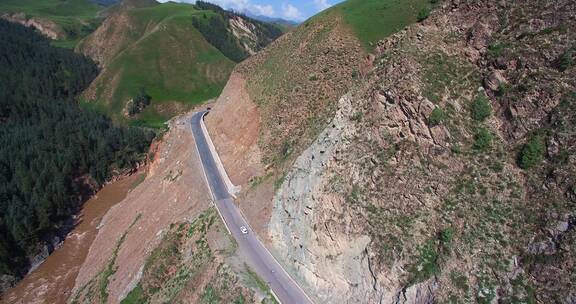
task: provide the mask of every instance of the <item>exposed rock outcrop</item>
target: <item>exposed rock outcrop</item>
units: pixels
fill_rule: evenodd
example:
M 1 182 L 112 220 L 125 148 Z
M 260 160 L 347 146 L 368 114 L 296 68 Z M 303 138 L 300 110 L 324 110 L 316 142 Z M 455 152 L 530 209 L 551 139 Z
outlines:
M 351 109 L 350 96 L 345 96 L 340 101 L 339 110 L 331 124 L 308 149 L 300 155 L 274 199 L 274 208 L 269 226 L 274 253 L 285 263 L 292 275 L 300 278 L 305 284 L 306 289 L 320 302 L 339 303 L 344 299 L 348 302 L 362 302 L 379 303 L 383 295 L 382 285 L 374 281 L 379 279 L 373 277 L 367 247 L 370 242 L 370 237 L 361 233 L 359 226 L 343 204 L 336 197 L 328 195 L 325 191 L 329 184 L 330 177 L 326 169 L 331 165 L 339 150 L 345 148 L 348 143 L 345 138 L 352 132 L 350 124 Z
M 569 16 L 576 8 L 567 1 L 512 3 L 502 6 L 495 2 L 453 1 L 444 4 L 425 22 L 411 27 L 378 44 L 373 70 L 366 74 L 366 78 L 339 102 L 335 118 L 313 143 L 299 155 L 276 194 L 269 229 L 275 255 L 319 302 L 434 303 L 457 299 L 489 303 L 519 299 L 523 301 L 562 302 L 572 298 L 571 287 L 576 259 L 572 247 L 576 239 L 569 215 L 576 162 L 572 145 L 576 140 L 572 125 L 576 86 L 573 66 L 558 74 L 554 62 L 576 38 L 570 30 L 575 28 L 574 19 Z M 547 169 L 520 170 L 516 162 L 519 150 L 534 133 L 546 138 L 548 159 L 544 160 Z M 481 93 L 490 99 L 491 115 L 482 123 L 471 118 L 471 103 Z M 481 148 L 479 130 L 489 130 L 490 143 L 487 149 Z M 554 164 L 564 148 L 563 166 Z M 439 124 L 430 124 L 431 116 L 435 110 Z M 555 46 L 539 52 L 540 44 Z
M 229 22 L 230 28 L 233 34 L 238 40 L 242 45 L 245 50 L 251 55 L 253 55 L 260 50 L 259 42 L 259 38 L 256 33 L 257 29 L 253 23 L 247 22 L 241 17 L 235 16 L 231 18 L 230 17 Z
M 484 79 L 484 84 L 485 88 L 494 91 L 498 91 L 501 87 L 501 85 L 505 84 L 506 80 L 500 71 L 497 70 L 492 72 Z

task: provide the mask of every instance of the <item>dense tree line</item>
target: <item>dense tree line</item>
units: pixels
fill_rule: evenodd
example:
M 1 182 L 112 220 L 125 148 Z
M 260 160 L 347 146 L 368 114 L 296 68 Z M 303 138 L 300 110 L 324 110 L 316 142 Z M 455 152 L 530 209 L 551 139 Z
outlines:
M 206 40 L 222 52 L 226 56 L 235 62 L 239 62 L 248 57 L 248 52 L 241 46 L 239 42 L 228 29 L 229 20 L 236 17 L 240 17 L 256 26 L 255 33 L 257 37 L 257 49 L 261 49 L 282 35 L 282 31 L 276 26 L 250 18 L 240 13 L 224 10 L 219 6 L 208 2 L 200 1 L 196 1 L 196 7 L 201 10 L 210 10 L 219 14 L 208 18 L 205 14 L 202 18 L 197 17 L 193 17 L 193 25 L 202 33 Z
M 106 117 L 98 113 L 80 108 L 75 98 L 96 76 L 98 71 L 94 62 L 69 50 L 52 47 L 49 40 L 30 28 L 0 20 L 0 274 L 19 275 L 28 265 L 27 257 L 35 254 L 43 240 L 53 234 L 77 209 L 86 179 L 99 186 L 111 177 L 113 168 L 123 169 L 134 166 L 149 145 L 154 134 L 140 129 L 117 127 Z
M 217 15 L 216 16 L 206 17 L 205 21 L 197 17 L 193 17 L 192 21 L 195 28 L 204 36 L 207 41 L 223 53 L 227 57 L 235 62 L 239 62 L 246 58 L 248 54 L 236 41 L 233 35 L 228 31 L 227 24 L 222 18 L 223 17 Z
M 149 96 L 143 88 L 141 88 L 138 93 L 127 105 L 127 111 L 129 116 L 132 116 L 137 114 L 143 111 L 147 106 L 151 104 L 151 96 Z
M 209 3 L 211 2 L 201 1 L 196 1 L 196 7 L 201 10 L 210 10 L 216 12 L 225 12 L 225 10 L 219 6 L 215 4 Z

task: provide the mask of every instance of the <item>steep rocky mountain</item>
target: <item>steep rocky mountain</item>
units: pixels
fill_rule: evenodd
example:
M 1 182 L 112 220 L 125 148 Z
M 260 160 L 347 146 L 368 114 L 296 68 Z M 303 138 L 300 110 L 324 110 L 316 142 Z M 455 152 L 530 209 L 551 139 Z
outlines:
M 261 146 L 265 163 L 279 168 L 293 160 L 298 153 L 307 147 L 334 114 L 337 99 L 351 88 L 354 82 L 366 73 L 371 60 L 367 46 L 415 21 L 419 11 L 428 5 L 426 1 L 416 0 L 393 3 L 378 1 L 358 1 L 354 0 L 345 2 L 321 13 L 300 25 L 297 29 L 288 33 L 251 59 L 244 62 L 236 69 L 246 80 L 246 88 L 254 102 L 260 106 L 263 130 Z M 399 14 L 403 17 L 391 18 Z
M 225 11 L 216 6 L 200 2 L 196 5 L 171 3 L 160 4 L 153 1 L 125 1 L 115 9 L 99 28 L 78 46 L 77 50 L 93 58 L 102 67 L 102 72 L 85 93 L 86 104 L 102 109 L 117 119 L 154 126 L 160 126 L 169 118 L 201 102 L 217 96 L 225 84 L 236 62 L 256 52 L 279 36 L 282 32 L 273 26 Z M 150 106 L 134 106 L 139 95 L 146 95 L 150 101 Z
M 382 3 L 387 9 L 374 9 L 375 2 L 349 1 L 309 20 L 239 66 L 208 117 L 207 125 L 234 183 L 244 185 L 238 202 L 262 237 L 268 240 L 277 258 L 318 302 L 421 303 L 574 303 L 576 219 L 575 98 L 575 4 L 571 1 L 525 1 L 446 1 L 414 8 L 413 19 L 386 27 L 361 24 L 355 13 L 373 11 L 379 14 L 401 10 L 393 1 Z M 402 30 L 411 20 L 419 22 Z

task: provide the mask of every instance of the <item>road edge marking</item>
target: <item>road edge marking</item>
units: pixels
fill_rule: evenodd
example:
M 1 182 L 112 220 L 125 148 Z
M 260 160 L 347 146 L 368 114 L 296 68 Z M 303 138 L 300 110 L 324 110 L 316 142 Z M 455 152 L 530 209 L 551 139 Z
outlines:
M 210 135 L 204 122 L 204 117 L 210 112 L 206 111 L 202 115 L 200 122 L 201 129 L 203 133 L 213 158 L 217 166 L 219 172 L 226 186 L 228 192 L 232 197 L 236 199 L 236 193 L 240 192 L 240 187 L 233 184 L 228 175 L 220 158 L 215 146 L 212 141 Z
M 281 304 L 284 302 L 280 301 L 280 300 L 276 294 L 273 290 L 273 289 L 269 287 L 270 292 L 275 299 L 279 304 Z
M 306 297 L 310 302 L 314 304 L 315 303 L 307 293 L 278 260 L 266 246 L 265 244 L 260 237 L 251 226 L 249 222 L 246 219 L 246 223 L 249 225 L 250 229 L 262 246 L 265 250 L 266 252 L 287 276 L 294 284 Z M 240 207 L 239 206 L 235 206 L 238 210 L 242 216 L 243 218 L 248 219 L 247 218 Z M 277 302 L 281 303 L 280 301 Z M 271 287 L 270 290 L 272 290 Z

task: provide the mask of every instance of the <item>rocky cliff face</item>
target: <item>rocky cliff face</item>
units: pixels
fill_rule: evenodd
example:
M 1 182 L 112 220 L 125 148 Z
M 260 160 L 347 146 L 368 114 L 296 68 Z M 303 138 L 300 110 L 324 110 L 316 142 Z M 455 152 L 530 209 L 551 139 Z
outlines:
M 259 38 L 256 34 L 258 30 L 255 24 L 248 22 L 243 18 L 238 16 L 234 16 L 228 20 L 231 32 L 236 38 L 247 52 L 252 56 L 262 48 L 259 44 Z
M 340 100 L 339 109 L 332 123 L 307 150 L 298 157 L 291 172 L 286 176 L 285 181 L 274 197 L 274 207 L 269 227 L 271 239 L 276 255 L 289 262 L 291 274 L 306 282 L 306 289 L 312 294 L 316 296 L 318 301 L 336 303 L 345 298 L 350 302 L 378 302 L 383 295 L 381 285 L 375 284 L 368 248 L 371 238 L 360 230 L 360 226 L 351 216 L 343 216 L 348 208 L 339 197 L 329 193 L 330 181 L 326 168 L 331 167 L 338 153 L 349 145 L 350 141 L 346 139 L 353 131 L 350 121 L 352 105 L 350 96 L 345 96 Z
M 437 8 L 427 20 L 379 43 L 372 70 L 339 102 L 335 118 L 321 134 L 297 159 L 276 193 L 269 230 L 275 254 L 319 302 L 424 303 L 485 303 L 518 301 L 552 303 L 573 303 L 575 296 L 571 282 L 576 280 L 574 268 L 575 216 L 574 174 L 576 169 L 574 119 L 576 84 L 574 80 L 575 6 L 569 1 L 523 1 L 515 3 L 463 1 L 448 1 Z

